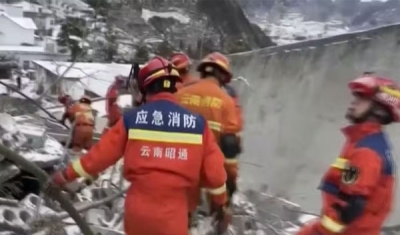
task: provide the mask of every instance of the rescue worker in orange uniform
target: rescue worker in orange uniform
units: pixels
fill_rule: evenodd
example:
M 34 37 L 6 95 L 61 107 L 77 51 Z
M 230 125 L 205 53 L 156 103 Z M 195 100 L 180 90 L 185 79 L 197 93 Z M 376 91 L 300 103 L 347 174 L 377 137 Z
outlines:
M 175 84 L 180 78 L 178 72 L 169 61 L 160 57 L 154 57 L 141 70 L 138 77 L 138 84 L 141 91 L 146 97 L 146 103 L 123 114 L 122 118 L 112 127 L 88 153 L 62 171 L 57 173 L 53 177 L 53 182 L 58 185 L 63 185 L 79 177 L 88 177 L 104 170 L 115 163 L 123 156 L 124 160 L 124 177 L 132 183 L 126 195 L 125 212 L 125 235 L 187 235 L 188 190 L 202 183 L 204 187 L 208 188 L 212 196 L 212 201 L 219 212 L 220 218 L 224 217 L 223 206 L 226 202 L 226 173 L 224 169 L 224 157 L 215 141 L 212 133 L 206 121 L 201 115 L 195 114 L 180 106 L 172 93 L 176 91 Z
M 243 119 L 242 110 L 237 92 L 233 86 L 229 84 L 225 84 L 223 87 L 223 88 L 230 96 L 233 100 L 236 107 L 236 114 L 238 118 L 239 127 L 242 131 L 244 122 Z M 238 141 L 240 144 L 240 149 L 239 153 L 242 152 L 242 139 L 240 135 L 241 134 L 237 134 Z
M 104 133 L 111 127 L 117 123 L 117 122 L 121 117 L 121 110 L 117 103 L 119 92 L 119 91 L 123 86 L 125 83 L 126 79 L 123 75 L 119 75 L 115 77 L 115 81 L 111 84 L 106 94 L 106 109 L 108 121 L 107 126 L 104 130 L 103 134 Z
M 186 54 L 182 53 L 174 53 L 171 57 L 170 61 L 177 69 L 181 77 L 182 82 L 177 82 L 176 86 L 178 90 L 184 86 L 189 85 L 196 82 L 199 79 L 195 79 L 190 73 L 190 67 L 192 63 L 190 59 Z
M 346 235 L 378 235 L 382 226 L 393 207 L 395 188 L 395 164 L 387 135 L 383 132 L 383 126 L 400 121 L 400 90 L 392 80 L 371 75 L 365 75 L 348 83 L 354 98 L 346 114 L 346 118 L 351 122 L 351 126 L 345 127 L 342 131 L 346 137 L 346 142 L 339 156 L 330 167 L 323 178 L 319 188 L 322 192 L 322 217 L 305 225 L 298 233 L 298 235 L 331 235 L 335 234 Z
M 59 97 L 59 101 L 65 105 L 66 110 L 60 122 L 63 123 L 68 119 L 73 129 L 71 143 L 71 147 L 75 152 L 79 152 L 83 149 L 88 150 L 92 145 L 92 140 L 94 129 L 94 119 L 93 112 L 91 106 L 91 101 L 89 97 L 85 96 L 81 97 L 77 103 L 73 103 L 71 98 L 69 96 Z
M 198 66 L 197 70 L 200 74 L 200 80 L 189 86 L 182 87 L 176 94 L 179 100 L 180 104 L 194 112 L 202 115 L 208 122 L 213 132 L 215 138 L 225 156 L 225 166 L 228 178 L 227 180 L 228 198 L 227 206 L 231 205 L 229 201 L 235 189 L 237 174 L 237 162 L 236 158 L 240 150 L 236 135 L 240 130 L 239 122 L 236 113 L 236 108 L 232 98 L 220 87 L 225 84 L 229 83 L 232 77 L 230 70 L 228 58 L 219 53 L 215 52 L 206 56 Z M 191 209 L 195 208 L 198 202 L 193 201 L 191 205 Z

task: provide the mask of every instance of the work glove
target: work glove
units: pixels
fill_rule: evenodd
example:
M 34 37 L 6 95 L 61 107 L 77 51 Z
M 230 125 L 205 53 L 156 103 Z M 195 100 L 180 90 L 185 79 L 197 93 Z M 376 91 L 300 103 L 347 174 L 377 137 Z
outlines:
M 230 208 L 229 207 L 221 206 L 214 212 L 214 218 L 216 223 L 215 230 L 216 228 L 216 233 L 217 235 L 221 235 L 225 233 L 228 228 L 228 227 L 232 220 L 232 212 Z
M 66 176 L 65 177 L 65 172 L 63 171 L 60 171 L 56 172 L 56 173 L 52 175 L 51 180 L 52 184 L 58 186 L 62 188 L 67 184 L 69 183 Z

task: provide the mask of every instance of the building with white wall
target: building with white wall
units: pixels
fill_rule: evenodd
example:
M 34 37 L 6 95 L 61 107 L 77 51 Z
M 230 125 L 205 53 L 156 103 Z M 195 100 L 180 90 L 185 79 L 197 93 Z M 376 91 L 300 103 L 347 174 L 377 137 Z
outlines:
M 37 28 L 35 24 L 32 19 L 28 18 L 11 16 L 2 9 L 0 9 L 0 45 L 15 45 L 19 46 L 22 44 L 34 45 L 34 33 Z
M 31 62 L 31 61 L 38 60 L 47 60 L 62 61 L 66 61 L 71 57 L 67 54 L 51 53 L 46 51 L 44 47 L 26 46 L 4 46 L 0 45 L 0 55 L 4 55 L 15 60 L 20 67 L 27 70 L 28 69 L 35 68 Z
M 27 18 L 31 18 L 35 23 L 38 31 L 42 31 L 38 34 L 44 33 L 52 28 L 52 27 L 55 23 L 55 19 L 54 19 L 52 11 L 41 5 L 25 1 L 21 1 L 21 2 L 11 4 L 11 6 L 16 7 L 22 9 L 23 15 L 23 17 Z
M 84 94 L 94 97 L 105 97 L 108 88 L 115 79 L 115 76 L 120 75 L 128 76 L 131 68 L 131 64 L 117 64 L 113 63 L 109 64 L 105 63 L 75 63 L 71 66 L 71 62 L 49 61 L 33 61 L 36 73 L 35 75 L 37 83 L 46 90 L 53 84 L 59 76 L 64 75 L 61 81 L 51 89 L 50 95 L 57 96 L 62 93 L 66 93 L 70 95 L 75 99 L 79 98 Z

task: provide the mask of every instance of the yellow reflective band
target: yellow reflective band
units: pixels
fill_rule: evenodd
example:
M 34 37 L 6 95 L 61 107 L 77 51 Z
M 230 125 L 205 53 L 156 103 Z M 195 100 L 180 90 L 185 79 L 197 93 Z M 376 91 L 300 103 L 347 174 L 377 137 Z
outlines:
M 80 159 L 76 160 L 72 162 L 72 167 L 79 176 L 87 179 L 92 179 L 91 175 L 86 172 L 83 168 L 81 164 Z
M 221 187 L 213 189 L 207 189 L 208 192 L 213 195 L 218 195 L 222 194 L 226 192 L 226 184 L 223 184 Z
M 322 217 L 321 224 L 322 226 L 331 232 L 335 233 L 339 233 L 343 232 L 346 227 L 343 225 L 335 221 L 329 217 L 325 215 Z
M 400 91 L 396 89 L 391 88 L 386 86 L 382 86 L 378 88 L 380 89 L 379 90 L 385 93 L 393 96 L 397 98 L 400 98 Z
M 209 124 L 210 129 L 217 131 L 219 131 L 220 133 L 221 129 L 221 123 L 212 121 L 208 121 L 208 126 Z
M 173 132 L 155 131 L 148 130 L 134 129 L 130 129 L 129 132 L 129 139 L 136 140 L 152 141 L 157 142 L 177 143 L 192 144 L 202 144 L 203 138 L 204 137 L 200 134 L 178 133 Z
M 226 70 L 229 71 L 228 64 L 224 62 L 221 60 L 216 60 L 215 63 L 216 63 Z
M 236 159 L 225 159 L 225 163 L 228 164 L 237 164 L 238 162 L 238 160 Z
M 165 69 L 163 69 L 151 75 L 152 76 L 147 77 L 145 81 L 147 80 L 151 80 L 151 79 L 163 76 L 180 76 L 178 71 L 174 68 L 173 68 L 169 74 L 167 73 Z
M 341 157 L 339 157 L 339 159 L 338 157 L 332 165 L 331 163 L 331 167 L 332 167 L 340 169 L 345 169 L 346 165 L 348 161 L 348 160 Z

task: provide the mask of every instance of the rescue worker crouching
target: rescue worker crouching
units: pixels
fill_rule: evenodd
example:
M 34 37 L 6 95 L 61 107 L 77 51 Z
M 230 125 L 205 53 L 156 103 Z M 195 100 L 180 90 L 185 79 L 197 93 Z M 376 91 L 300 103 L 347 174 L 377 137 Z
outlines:
M 208 122 L 216 140 L 225 156 L 225 167 L 228 177 L 227 181 L 228 199 L 227 205 L 230 205 L 230 198 L 236 190 L 236 182 L 238 167 L 238 163 L 236 158 L 240 150 L 236 135 L 240 130 L 235 104 L 231 98 L 221 87 L 221 86 L 230 82 L 232 75 L 230 71 L 228 58 L 219 53 L 215 52 L 207 56 L 202 60 L 197 69 L 200 73 L 200 80 L 192 85 L 183 87 L 176 94 L 179 100 L 180 104 L 194 112 L 202 115 Z M 196 207 L 198 202 L 193 201 L 191 205 L 193 211 Z
M 73 128 L 70 146 L 74 152 L 79 152 L 83 149 L 88 150 L 92 145 L 92 140 L 94 129 L 94 120 L 93 111 L 91 107 L 91 101 L 89 97 L 85 96 L 81 97 L 77 103 L 73 102 L 70 96 L 66 95 L 59 98 L 59 100 L 65 107 L 65 112 L 60 122 L 64 125 L 67 118 L 71 124 L 71 128 Z
M 322 218 L 306 224 L 298 233 L 298 235 L 314 235 L 318 234 L 327 235 L 335 234 L 348 235 L 375 235 L 380 234 L 380 230 L 393 207 L 395 188 L 395 162 L 392 156 L 392 151 L 387 136 L 383 131 L 381 126 L 400 121 L 400 91 L 398 87 L 392 80 L 365 73 L 363 77 L 356 79 L 349 83 L 349 88 L 355 97 L 347 111 L 346 117 L 352 124 L 342 130 L 347 140 L 341 154 L 333 163 L 325 174 L 319 188 L 322 192 L 323 203 L 322 208 Z
M 186 54 L 182 53 L 175 53 L 171 56 L 170 61 L 177 69 L 180 75 L 182 81 L 177 83 L 176 86 L 178 90 L 184 86 L 186 86 L 195 83 L 197 80 L 190 73 L 190 68 L 192 63 L 190 59 Z
M 139 107 L 124 113 L 122 117 L 100 140 L 88 153 L 62 171 L 53 176 L 53 182 L 58 185 L 63 185 L 81 176 L 88 177 L 104 170 L 115 163 L 123 156 L 124 160 L 124 177 L 132 183 L 126 195 L 125 212 L 125 235 L 188 235 L 187 224 L 188 220 L 187 215 L 189 199 L 188 190 L 197 186 L 202 182 L 213 194 L 213 202 L 223 211 L 223 206 L 226 202 L 226 173 L 224 169 L 224 157 L 214 140 L 212 132 L 202 116 L 195 114 L 180 106 L 172 93 L 176 91 L 175 84 L 180 78 L 177 70 L 166 60 L 160 57 L 155 57 L 142 67 L 138 77 L 138 87 L 146 99 L 146 103 Z
M 126 78 L 121 75 L 119 75 L 115 77 L 115 81 L 111 84 L 107 92 L 106 97 L 106 107 L 108 123 L 107 122 L 107 127 L 104 129 L 103 134 L 111 127 L 116 124 L 119 119 L 121 118 L 121 110 L 117 103 L 119 92 L 120 89 L 124 86 L 126 82 Z

